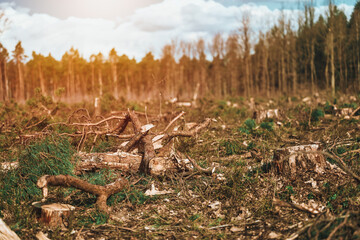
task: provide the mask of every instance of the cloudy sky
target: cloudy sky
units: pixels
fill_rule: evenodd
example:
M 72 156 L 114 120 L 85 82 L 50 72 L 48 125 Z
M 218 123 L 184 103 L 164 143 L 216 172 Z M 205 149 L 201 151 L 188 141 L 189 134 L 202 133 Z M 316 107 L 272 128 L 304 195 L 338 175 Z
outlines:
M 0 0 L 0 7 L 9 21 L 0 37 L 0 42 L 11 51 L 20 39 L 27 55 L 31 57 L 31 52 L 35 51 L 46 55 L 50 53 L 58 59 L 68 50 L 72 47 L 79 49 L 80 53 L 86 58 L 95 53 L 102 52 L 105 56 L 114 46 L 119 54 L 126 54 L 139 60 L 144 56 L 146 52 L 151 51 L 158 57 L 161 52 L 161 48 L 172 40 L 181 41 L 179 40 L 194 41 L 200 37 L 208 41 L 217 33 L 228 34 L 239 28 L 241 19 L 244 14 L 250 16 L 250 23 L 254 34 L 260 30 L 265 31 L 278 19 L 282 10 L 286 16 L 295 18 L 299 14 L 298 9 L 303 7 L 306 0 L 152 0 L 39 0 L 24 0 L 6 1 Z M 338 0 L 334 1 L 349 17 L 357 0 Z M 313 0 L 317 14 L 324 13 L 328 0 Z

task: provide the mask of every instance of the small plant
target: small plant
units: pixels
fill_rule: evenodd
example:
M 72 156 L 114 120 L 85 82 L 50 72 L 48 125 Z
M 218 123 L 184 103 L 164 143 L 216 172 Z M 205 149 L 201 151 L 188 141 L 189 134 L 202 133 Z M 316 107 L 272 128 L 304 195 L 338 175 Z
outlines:
M 262 122 L 260 125 L 261 128 L 269 131 L 273 131 L 274 122 Z
M 318 108 L 314 110 L 311 113 L 311 121 L 315 121 L 315 122 L 320 120 L 320 118 L 324 117 L 324 111 L 322 109 Z
M 332 105 L 327 101 L 325 104 L 324 108 L 324 112 L 327 114 L 333 114 L 335 110 L 333 105 Z
M 191 221 L 195 221 L 201 218 L 201 214 L 195 214 L 189 217 L 190 222 Z
M 256 126 L 256 123 L 254 119 L 247 118 L 249 119 L 246 119 L 243 125 L 243 126 L 240 127 L 239 130 L 241 132 L 248 134 L 252 133 Z
M 225 141 L 221 141 L 220 144 L 220 148 L 225 150 L 225 156 L 228 156 L 236 154 L 240 154 L 243 149 L 242 150 L 241 144 L 240 142 L 233 140 L 229 140 Z
M 244 123 L 245 125 L 249 130 L 253 130 L 256 126 L 255 120 L 253 119 L 246 119 Z

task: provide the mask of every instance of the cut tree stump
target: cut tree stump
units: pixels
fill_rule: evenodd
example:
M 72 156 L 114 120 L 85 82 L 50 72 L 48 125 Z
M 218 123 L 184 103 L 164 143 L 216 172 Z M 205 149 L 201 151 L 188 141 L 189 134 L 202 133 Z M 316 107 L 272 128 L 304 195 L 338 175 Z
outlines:
M 322 153 L 317 153 L 317 151 L 321 151 L 321 148 L 319 144 L 310 144 L 308 145 L 301 145 L 289 147 L 278 149 L 274 152 L 274 163 L 277 173 L 290 176 L 291 179 L 294 179 L 299 172 L 312 171 L 321 174 L 325 172 L 326 161 Z
M 0 217 L 0 240 L 20 240 L 20 239 L 15 232 L 12 231 Z
M 260 110 L 254 111 L 253 115 L 253 119 L 255 119 L 257 123 L 259 123 L 266 119 L 282 120 L 281 119 L 281 111 L 278 109 L 269 109 L 267 110 Z
M 40 202 L 35 202 L 34 201 L 33 206 L 36 210 L 38 217 L 38 221 L 50 227 L 67 227 L 68 225 L 68 220 L 70 216 L 72 211 L 75 210 L 75 207 L 67 204 L 54 203 L 50 204 L 43 204 Z

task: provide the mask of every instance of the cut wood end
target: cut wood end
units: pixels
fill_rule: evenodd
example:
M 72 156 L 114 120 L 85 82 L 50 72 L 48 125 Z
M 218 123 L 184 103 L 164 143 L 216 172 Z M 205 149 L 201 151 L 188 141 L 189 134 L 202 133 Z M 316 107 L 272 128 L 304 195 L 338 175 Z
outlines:
M 53 203 L 54 204 L 43 205 L 41 208 L 45 210 L 60 211 L 71 211 L 75 210 L 75 207 L 71 205 L 67 204 Z
M 147 124 L 145 125 L 140 128 L 140 132 L 143 133 L 147 132 L 148 131 L 152 128 L 156 126 L 152 124 Z
M 42 188 L 46 187 L 48 182 L 47 181 L 47 177 L 50 175 L 45 175 L 41 177 L 40 177 L 37 182 L 37 187 Z

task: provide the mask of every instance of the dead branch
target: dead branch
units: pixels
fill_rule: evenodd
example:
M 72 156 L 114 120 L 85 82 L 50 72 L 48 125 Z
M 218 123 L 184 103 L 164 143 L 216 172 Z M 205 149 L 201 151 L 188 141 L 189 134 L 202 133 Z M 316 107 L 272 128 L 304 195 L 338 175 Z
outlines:
M 177 137 L 190 137 L 194 136 L 200 131 L 205 128 L 209 126 L 211 122 L 211 119 L 209 118 L 207 118 L 204 122 L 198 125 L 194 128 L 188 131 L 175 131 L 164 135 L 163 140 L 165 142 L 167 142 L 171 140 L 172 138 Z
M 145 125 L 140 128 L 140 132 L 137 132 L 134 137 L 131 138 L 123 148 L 122 150 L 126 152 L 130 152 L 138 143 L 146 134 L 147 136 L 148 131 L 155 126 L 151 124 L 146 124 L 148 125 Z
M 357 111 L 358 112 L 360 109 L 360 107 L 356 108 L 350 115 L 350 117 L 353 117 Z
M 102 120 L 95 123 L 72 123 L 64 122 L 54 123 L 50 124 L 43 129 L 42 131 L 44 131 L 48 128 L 55 125 L 59 125 L 74 126 L 84 126 L 89 127 L 101 125 L 103 123 L 105 123 L 111 120 L 118 119 L 123 120 L 127 118 L 123 116 L 112 116 Z
M 291 202 L 287 202 L 277 199 L 273 199 L 273 205 L 281 207 L 287 207 L 296 209 L 303 212 L 311 214 L 316 215 L 320 213 L 322 213 L 318 211 L 318 210 L 310 208 L 305 207 L 295 203 Z
M 37 186 L 42 189 L 43 195 L 43 202 L 48 195 L 48 186 L 54 186 L 73 187 L 89 193 L 93 194 L 97 196 L 97 201 L 96 203 L 99 209 L 108 212 L 109 208 L 106 203 L 107 199 L 112 195 L 119 192 L 125 188 L 128 184 L 127 180 L 123 178 L 119 178 L 113 183 L 102 186 L 91 184 L 83 180 L 67 175 L 59 175 L 53 176 L 45 175 L 40 177 L 37 182 Z
M 125 130 L 130 119 L 129 115 L 128 113 L 124 115 L 124 119 L 121 119 L 116 127 L 110 131 L 109 131 L 110 133 L 114 132 L 118 135 L 119 135 L 125 131 L 123 130 Z
M 148 174 L 150 173 L 149 164 L 151 160 L 155 157 L 156 157 L 155 150 L 153 145 L 151 136 L 147 134 L 145 136 L 141 138 L 140 143 L 142 146 L 144 151 L 142 160 L 140 164 L 139 171 L 143 173 Z M 134 127 L 135 134 L 141 132 L 141 126 L 142 126 L 140 121 L 135 113 L 136 112 L 130 112 L 129 110 L 129 115 Z
M 79 109 L 78 109 L 72 112 L 68 118 L 66 122 L 69 123 L 70 123 L 71 118 L 77 113 L 81 111 L 85 111 L 86 115 L 82 115 L 86 117 L 89 122 L 91 118 L 89 113 L 87 109 L 85 108 L 81 108 Z
M 186 157 L 191 163 L 194 167 L 195 168 L 200 172 L 210 175 L 212 174 L 214 169 L 208 168 L 207 169 L 203 168 L 199 165 L 196 162 L 196 161 L 186 154 L 184 154 Z
M 169 128 L 170 128 L 173 123 L 177 121 L 180 117 L 181 117 L 186 113 L 183 111 L 171 121 L 163 131 L 164 134 Z

